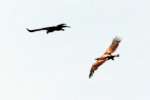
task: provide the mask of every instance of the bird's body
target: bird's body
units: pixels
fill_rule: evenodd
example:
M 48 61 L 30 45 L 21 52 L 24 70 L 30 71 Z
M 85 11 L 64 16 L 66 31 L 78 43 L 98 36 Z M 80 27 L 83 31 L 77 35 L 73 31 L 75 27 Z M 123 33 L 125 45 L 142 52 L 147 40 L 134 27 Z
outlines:
M 51 32 L 58 31 L 64 31 L 63 27 L 64 28 L 65 27 L 69 27 L 71 26 L 66 26 L 66 24 L 59 24 L 59 25 L 48 27 L 47 27 L 36 29 L 31 30 L 27 28 L 27 31 L 32 32 L 41 31 L 42 30 L 46 30 L 46 32 L 47 34 Z
M 113 55 L 112 54 L 117 48 L 118 47 L 121 40 L 120 38 L 116 37 L 115 37 L 112 42 L 108 49 L 106 51 L 101 57 L 95 59 L 96 61 L 92 66 L 91 70 L 90 71 L 89 77 L 90 79 L 93 75 L 95 70 L 97 70 L 99 66 L 100 66 L 108 60 L 111 60 L 109 59 L 114 60 L 115 57 L 119 57 L 119 54 Z

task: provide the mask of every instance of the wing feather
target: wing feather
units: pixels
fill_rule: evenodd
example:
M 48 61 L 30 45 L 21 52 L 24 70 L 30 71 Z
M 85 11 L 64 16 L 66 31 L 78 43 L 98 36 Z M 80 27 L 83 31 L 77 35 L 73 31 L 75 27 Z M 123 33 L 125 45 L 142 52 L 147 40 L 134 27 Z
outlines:
M 117 48 L 118 47 L 120 42 L 121 42 L 121 39 L 120 38 L 116 36 L 112 41 L 111 45 L 109 47 L 106 51 L 105 54 L 110 54 L 114 52 Z
M 89 77 L 90 79 L 93 75 L 95 70 L 97 70 L 99 66 L 100 66 L 107 60 L 105 59 L 101 60 L 97 60 L 96 63 L 93 64 L 90 71 Z

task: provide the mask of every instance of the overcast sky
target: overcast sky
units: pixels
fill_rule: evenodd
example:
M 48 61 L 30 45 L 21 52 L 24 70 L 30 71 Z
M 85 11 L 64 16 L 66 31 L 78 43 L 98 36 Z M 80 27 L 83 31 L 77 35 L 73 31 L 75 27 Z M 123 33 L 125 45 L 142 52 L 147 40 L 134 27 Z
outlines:
M 0 5 L 1 18 L 0 19 L 0 96 L 0 100 L 150 100 L 150 60 L 149 55 L 150 47 L 149 43 L 150 43 L 150 0 L 1 0 Z M 110 44 L 112 40 L 116 35 L 122 37 L 122 40 L 119 47 L 116 52 L 120 54 L 120 57 L 115 59 L 115 61 L 109 61 L 99 68 L 91 79 L 88 78 L 89 72 L 92 64 L 95 62 L 94 59 L 102 54 Z M 61 23 L 65 23 L 72 28 L 66 28 L 66 31 L 55 32 L 47 35 L 44 31 L 32 33 L 27 32 L 25 28 L 31 28 L 31 29 L 60 24 Z

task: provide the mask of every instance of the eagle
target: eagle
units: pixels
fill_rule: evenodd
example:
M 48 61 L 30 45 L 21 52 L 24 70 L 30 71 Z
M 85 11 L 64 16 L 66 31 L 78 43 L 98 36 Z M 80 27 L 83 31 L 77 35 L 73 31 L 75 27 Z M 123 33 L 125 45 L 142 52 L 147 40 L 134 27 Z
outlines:
M 42 30 L 46 30 L 46 33 L 49 34 L 50 32 L 59 31 L 64 31 L 63 27 L 64 29 L 66 27 L 70 28 L 70 26 L 65 25 L 67 24 L 61 23 L 63 24 L 59 24 L 55 26 L 47 27 L 36 29 L 31 30 L 27 28 L 26 27 L 27 31 L 32 32 L 41 31 Z
M 99 66 L 100 66 L 107 61 L 111 59 L 112 60 L 114 60 L 115 57 L 119 57 L 119 54 L 116 54 L 112 55 L 112 53 L 114 53 L 117 48 L 118 48 L 119 44 L 121 41 L 121 39 L 117 36 L 115 37 L 114 37 L 110 46 L 108 47 L 103 55 L 95 59 L 97 61 L 92 65 L 89 76 L 90 79 L 93 75 L 95 70 L 97 70 Z

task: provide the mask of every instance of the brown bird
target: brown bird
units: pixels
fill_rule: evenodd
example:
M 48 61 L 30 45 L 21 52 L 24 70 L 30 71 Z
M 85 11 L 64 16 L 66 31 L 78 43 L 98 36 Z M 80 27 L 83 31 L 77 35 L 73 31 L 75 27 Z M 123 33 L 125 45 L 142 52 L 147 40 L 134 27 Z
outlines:
M 90 71 L 89 77 L 90 79 L 93 75 L 95 70 L 97 70 L 100 65 L 101 65 L 108 60 L 111 60 L 109 59 L 114 60 L 115 57 L 119 57 L 119 54 L 112 55 L 112 53 L 116 50 L 119 45 L 119 44 L 121 41 L 121 39 L 120 38 L 116 36 L 112 41 L 112 42 L 108 49 L 106 49 L 106 52 L 100 57 L 95 59 L 96 61 L 92 66 L 91 70 Z

